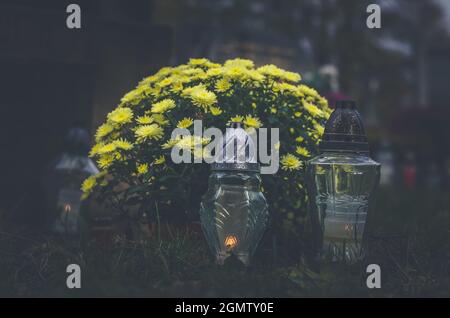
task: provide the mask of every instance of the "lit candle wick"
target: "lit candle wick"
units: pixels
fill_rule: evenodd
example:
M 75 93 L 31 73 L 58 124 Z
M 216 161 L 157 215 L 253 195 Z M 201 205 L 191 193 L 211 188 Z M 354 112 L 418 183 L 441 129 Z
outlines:
M 238 238 L 237 240 L 236 236 L 230 235 L 231 236 L 227 236 L 224 243 L 225 243 L 225 245 L 228 250 L 232 250 L 238 243 Z

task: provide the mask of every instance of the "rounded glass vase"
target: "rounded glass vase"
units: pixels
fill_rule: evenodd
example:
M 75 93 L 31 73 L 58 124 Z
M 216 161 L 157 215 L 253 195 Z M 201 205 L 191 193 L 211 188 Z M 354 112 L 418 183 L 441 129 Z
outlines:
M 206 237 L 209 246 L 216 258 L 218 264 L 223 265 L 226 259 L 233 255 L 245 265 L 249 267 L 251 259 L 266 228 L 269 216 L 266 200 L 261 190 L 261 179 L 258 172 L 248 171 L 213 171 L 209 178 L 209 187 L 202 200 L 200 208 L 200 217 L 203 231 Z

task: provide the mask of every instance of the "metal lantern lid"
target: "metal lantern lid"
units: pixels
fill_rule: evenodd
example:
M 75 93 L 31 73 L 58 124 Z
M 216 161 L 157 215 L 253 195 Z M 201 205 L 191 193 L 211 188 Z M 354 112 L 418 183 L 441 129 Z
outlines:
M 89 135 L 85 128 L 78 127 L 71 127 L 65 137 L 65 142 L 64 147 L 66 152 L 72 155 L 81 155 L 83 156 L 88 154 L 89 150 Z
M 215 162 L 212 165 L 212 170 L 247 171 L 260 172 L 260 167 L 257 161 L 256 149 L 252 138 L 243 128 L 241 123 L 232 122 L 228 125 L 222 147 L 222 152 L 216 156 Z
M 319 146 L 320 152 L 333 151 L 341 152 L 364 153 L 369 153 L 369 147 L 365 130 L 361 115 L 356 108 L 356 102 L 349 100 L 345 100 L 343 101 L 338 101 L 335 108 L 325 126 L 325 131 Z

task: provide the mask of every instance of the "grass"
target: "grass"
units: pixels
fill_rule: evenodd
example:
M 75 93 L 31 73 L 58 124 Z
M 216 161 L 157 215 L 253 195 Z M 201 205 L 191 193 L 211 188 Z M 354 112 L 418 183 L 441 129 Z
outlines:
M 163 225 L 162 235 L 156 234 L 141 242 L 128 241 L 119 235 L 108 241 L 93 241 L 86 245 L 79 242 L 29 231 L 12 224 L 0 226 L 0 296 L 9 297 L 240 297 L 450 297 L 450 200 L 446 196 L 424 190 L 398 192 L 381 191 L 375 216 L 373 235 L 370 240 L 370 254 L 365 263 L 348 266 L 340 264 L 323 264 L 314 270 L 299 258 L 286 260 L 274 259 L 268 242 L 263 242 L 255 258 L 253 267 L 247 269 L 231 262 L 223 267 L 214 266 L 202 234 L 190 227 L 176 227 Z M 378 290 L 367 290 L 365 266 L 369 263 L 380 264 L 382 271 L 382 288 Z M 78 264 L 82 267 L 82 289 L 69 291 L 66 286 L 66 266 L 73 263 Z M 289 251 L 294 254 L 301 251 Z

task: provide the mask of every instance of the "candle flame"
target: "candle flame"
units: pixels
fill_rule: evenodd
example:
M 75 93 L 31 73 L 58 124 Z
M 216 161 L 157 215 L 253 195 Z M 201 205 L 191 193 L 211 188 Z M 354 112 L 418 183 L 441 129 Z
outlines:
M 227 249 L 230 250 L 231 250 L 237 246 L 238 242 L 238 240 L 236 236 L 231 235 L 226 237 L 224 242 Z

